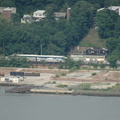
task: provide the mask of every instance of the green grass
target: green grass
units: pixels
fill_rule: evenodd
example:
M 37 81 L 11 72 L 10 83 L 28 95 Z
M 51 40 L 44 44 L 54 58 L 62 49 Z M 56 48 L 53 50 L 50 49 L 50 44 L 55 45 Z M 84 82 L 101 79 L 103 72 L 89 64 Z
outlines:
M 105 46 L 106 42 L 105 43 L 106 40 L 100 38 L 97 31 L 93 28 L 92 30 L 91 28 L 87 36 L 83 38 L 79 45 L 81 46 L 79 47 L 107 47 Z

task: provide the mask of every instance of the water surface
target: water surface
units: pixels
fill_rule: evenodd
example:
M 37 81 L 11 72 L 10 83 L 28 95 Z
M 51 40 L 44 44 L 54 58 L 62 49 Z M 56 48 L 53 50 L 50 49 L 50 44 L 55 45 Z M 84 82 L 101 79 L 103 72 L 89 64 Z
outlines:
M 55 95 L 27 94 L 5 94 L 5 89 L 4 87 L 0 87 L 0 120 L 119 120 L 120 118 L 120 97 L 102 97 L 82 96 L 75 96 L 59 95 Z

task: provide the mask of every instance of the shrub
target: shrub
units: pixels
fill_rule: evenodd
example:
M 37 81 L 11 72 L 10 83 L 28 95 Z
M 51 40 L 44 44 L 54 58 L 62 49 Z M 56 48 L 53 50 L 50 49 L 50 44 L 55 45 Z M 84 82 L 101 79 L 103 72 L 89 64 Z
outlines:
M 57 87 L 64 88 L 69 86 L 64 84 L 59 84 Z
M 89 83 L 82 83 L 84 84 L 80 84 L 78 87 L 79 89 L 86 90 L 90 90 L 91 88 L 91 84 Z
M 92 76 L 95 76 L 96 74 L 97 73 L 92 73 Z
M 71 68 L 70 71 L 71 72 L 73 72 L 77 70 L 77 67 L 75 66 Z
M 53 81 L 53 84 L 56 84 L 56 81 Z
M 97 66 L 99 65 L 95 63 L 91 63 L 91 65 L 95 68 L 99 67 Z
M 64 68 L 62 64 L 61 63 L 58 67 L 59 69 L 63 69 Z
M 49 69 L 53 69 L 55 67 L 51 66 L 50 65 Z
M 59 76 L 60 75 L 56 74 L 55 77 L 58 78 Z
M 62 76 L 66 76 L 66 73 L 61 73 Z
M 100 68 L 105 68 L 105 64 L 100 64 Z

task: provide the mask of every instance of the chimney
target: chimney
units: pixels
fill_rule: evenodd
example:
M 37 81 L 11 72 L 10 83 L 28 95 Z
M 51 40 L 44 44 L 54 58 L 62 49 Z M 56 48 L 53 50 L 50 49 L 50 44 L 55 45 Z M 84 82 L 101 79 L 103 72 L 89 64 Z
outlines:
M 70 9 L 72 8 L 67 8 L 67 20 L 71 19 L 70 18 Z

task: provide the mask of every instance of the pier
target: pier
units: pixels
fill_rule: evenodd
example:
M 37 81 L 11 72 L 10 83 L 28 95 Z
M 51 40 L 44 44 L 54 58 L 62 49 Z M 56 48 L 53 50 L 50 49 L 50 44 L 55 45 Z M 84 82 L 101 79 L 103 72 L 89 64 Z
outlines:
M 24 85 L 20 86 L 17 86 L 8 90 L 4 91 L 7 93 L 29 93 L 31 89 L 32 89 L 36 86 L 32 85 Z
M 73 92 L 74 91 L 67 90 L 53 89 L 31 89 L 30 91 L 31 93 L 35 93 L 48 94 L 72 94 Z

